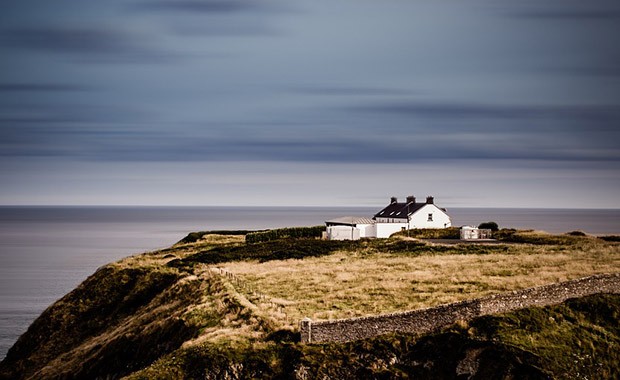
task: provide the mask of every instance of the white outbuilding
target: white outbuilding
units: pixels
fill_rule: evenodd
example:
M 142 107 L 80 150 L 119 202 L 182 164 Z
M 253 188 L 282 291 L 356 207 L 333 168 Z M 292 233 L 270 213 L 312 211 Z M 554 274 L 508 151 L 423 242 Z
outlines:
M 374 227 L 375 221 L 370 218 L 347 216 L 326 221 L 326 238 L 329 240 L 356 240 L 367 237 L 374 237 Z
M 470 226 L 462 226 L 460 230 L 460 240 L 486 240 L 492 238 L 492 231 L 489 229 L 481 229 L 476 227 Z

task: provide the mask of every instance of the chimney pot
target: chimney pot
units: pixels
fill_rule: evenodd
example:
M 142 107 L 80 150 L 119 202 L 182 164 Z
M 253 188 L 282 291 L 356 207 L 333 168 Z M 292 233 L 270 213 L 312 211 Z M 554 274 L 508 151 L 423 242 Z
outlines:
M 428 196 L 426 200 L 426 203 L 429 204 L 434 204 L 434 197 L 430 196 Z
M 410 204 L 415 204 L 415 197 L 413 196 L 408 196 L 407 199 L 407 203 Z
M 392 204 L 397 203 L 397 197 L 391 197 L 390 202 Z

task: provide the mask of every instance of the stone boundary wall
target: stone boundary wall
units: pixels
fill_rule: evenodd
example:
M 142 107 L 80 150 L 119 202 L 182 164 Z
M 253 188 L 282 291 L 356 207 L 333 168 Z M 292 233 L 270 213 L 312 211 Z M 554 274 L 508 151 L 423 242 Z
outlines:
M 421 334 L 431 332 L 453 324 L 460 320 L 470 320 L 479 316 L 506 312 L 532 306 L 543 306 L 561 303 L 570 298 L 575 298 L 600 293 L 620 293 L 620 273 L 589 276 L 574 280 L 494 295 L 476 299 L 442 305 L 436 307 L 374 316 L 315 322 L 307 318 L 300 322 L 301 341 L 305 343 L 344 342 L 369 338 L 394 332 Z

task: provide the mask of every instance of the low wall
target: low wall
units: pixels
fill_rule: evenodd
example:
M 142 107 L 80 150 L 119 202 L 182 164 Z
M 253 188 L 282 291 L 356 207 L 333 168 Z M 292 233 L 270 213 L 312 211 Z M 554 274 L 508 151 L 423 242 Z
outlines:
M 302 342 L 310 343 L 333 342 L 344 342 L 368 338 L 394 332 L 422 334 L 434 331 L 450 325 L 460 320 L 469 320 L 478 316 L 506 312 L 532 306 L 542 306 L 560 303 L 568 299 L 600 293 L 620 293 L 620 273 L 613 274 L 597 275 L 574 280 L 459 302 L 447 304 L 436 307 L 396 313 L 365 317 L 346 319 L 314 322 L 307 318 L 300 322 L 300 330 Z

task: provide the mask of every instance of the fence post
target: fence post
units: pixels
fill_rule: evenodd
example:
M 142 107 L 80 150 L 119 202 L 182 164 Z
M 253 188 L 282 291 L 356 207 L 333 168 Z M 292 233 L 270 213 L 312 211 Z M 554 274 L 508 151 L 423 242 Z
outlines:
M 311 343 L 312 336 L 311 335 L 311 329 L 312 321 L 311 319 L 306 317 L 300 321 L 299 330 L 300 328 L 301 342 L 304 343 Z

